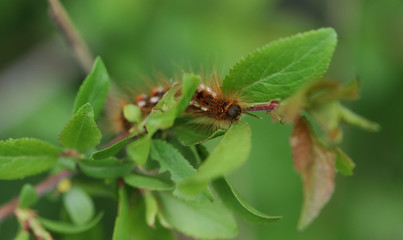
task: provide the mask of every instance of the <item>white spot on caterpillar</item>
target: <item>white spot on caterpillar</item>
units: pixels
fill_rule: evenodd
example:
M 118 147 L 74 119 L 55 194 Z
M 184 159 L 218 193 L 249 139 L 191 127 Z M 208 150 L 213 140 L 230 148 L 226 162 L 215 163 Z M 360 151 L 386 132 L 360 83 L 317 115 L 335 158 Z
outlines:
M 154 104 L 155 103 L 156 103 L 161 99 L 157 96 L 153 96 L 155 97 L 150 98 L 150 102 Z
M 208 108 L 206 107 L 201 107 L 200 109 L 203 111 L 208 111 Z
M 144 107 L 146 105 L 146 101 L 142 100 L 143 101 L 140 101 L 136 104 L 140 107 Z
M 197 107 L 200 107 L 199 103 L 195 102 L 197 101 L 192 100 L 190 103 L 190 105 Z
M 207 87 L 203 84 L 200 84 L 199 86 L 201 90 L 203 90 Z

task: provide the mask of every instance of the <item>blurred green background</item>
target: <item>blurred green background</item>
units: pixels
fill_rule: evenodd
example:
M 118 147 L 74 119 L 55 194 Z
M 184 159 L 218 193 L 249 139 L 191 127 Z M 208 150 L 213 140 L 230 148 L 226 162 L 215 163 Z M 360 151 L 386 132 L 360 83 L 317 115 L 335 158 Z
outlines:
M 255 225 L 240 219 L 240 239 L 403 239 L 403 126 L 403 93 L 403 1 L 399 0 L 224 0 L 114 0 L 71 0 L 62 2 L 93 53 L 102 57 L 113 79 L 135 86 L 138 81 L 159 71 L 169 77 L 180 69 L 209 72 L 214 67 L 222 74 L 241 57 L 272 40 L 312 29 L 329 26 L 337 29 L 339 42 L 328 73 L 331 78 L 347 81 L 358 76 L 362 84 L 361 99 L 345 104 L 358 113 L 381 124 L 382 132 L 368 133 L 352 127 L 345 127 L 343 148 L 357 164 L 354 177 L 337 176 L 335 194 L 320 215 L 306 231 L 298 232 L 296 227 L 303 199 L 301 180 L 294 169 L 288 140 L 292 130 L 291 126 L 271 122 L 266 116 L 265 120 L 243 117 L 251 125 L 253 136 L 253 148 L 248 162 L 229 177 L 242 197 L 258 209 L 269 214 L 285 216 L 282 221 L 269 225 Z M 49 18 L 47 1 L 14 0 L 0 2 L 0 139 L 16 138 L 26 136 L 40 138 L 56 143 L 58 134 L 70 116 L 75 93 L 85 75 Z M 0 205 L 17 195 L 24 181 L 0 181 Z M 99 198 L 96 202 L 98 208 L 111 208 L 102 224 L 106 230 L 113 227 L 114 201 Z M 17 230 L 16 220 L 10 219 L 0 224 L 0 239 L 12 239 Z M 46 216 L 58 216 L 57 203 L 45 198 L 36 208 Z M 46 176 L 42 175 L 26 179 L 34 183 Z M 108 239 L 109 231 L 103 238 Z

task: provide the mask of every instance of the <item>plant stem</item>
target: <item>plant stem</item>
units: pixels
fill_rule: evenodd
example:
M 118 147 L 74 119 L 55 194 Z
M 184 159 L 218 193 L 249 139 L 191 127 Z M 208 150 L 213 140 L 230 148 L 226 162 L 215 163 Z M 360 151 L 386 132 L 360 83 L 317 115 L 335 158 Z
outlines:
M 74 175 L 74 172 L 72 172 L 67 170 L 63 170 L 58 173 L 58 174 L 51 176 L 48 178 L 39 183 L 35 188 L 38 197 L 40 197 L 44 195 L 49 192 L 56 187 L 59 182 L 64 179 L 70 177 Z M 17 197 L 5 204 L 0 207 L 0 223 L 5 219 L 10 216 L 14 213 L 16 208 L 18 207 L 19 201 L 18 197 Z
M 80 64 L 83 69 L 88 73 L 91 71 L 92 66 L 94 59 L 88 48 L 73 24 L 64 8 L 58 0 L 48 0 L 50 7 L 50 14 L 52 19 L 54 23 L 61 33 L 61 34 L 65 39 L 71 48 L 76 59 Z

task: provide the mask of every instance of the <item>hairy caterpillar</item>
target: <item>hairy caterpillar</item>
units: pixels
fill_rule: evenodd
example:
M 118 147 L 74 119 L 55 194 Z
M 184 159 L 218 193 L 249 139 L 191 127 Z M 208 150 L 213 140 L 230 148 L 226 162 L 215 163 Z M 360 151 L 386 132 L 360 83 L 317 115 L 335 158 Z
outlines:
M 233 123 L 239 120 L 244 113 L 258 118 L 256 115 L 249 113 L 253 111 L 266 111 L 267 113 L 275 109 L 279 105 L 279 101 L 273 100 L 267 103 L 255 104 L 244 101 L 238 92 L 224 93 L 221 89 L 221 82 L 215 73 L 213 76 L 203 80 L 199 85 L 186 109 L 183 114 L 190 114 L 192 117 L 192 121 L 206 126 L 210 126 L 214 129 L 227 128 Z M 128 98 L 121 106 L 118 116 L 120 124 L 120 131 L 125 132 L 129 131 L 133 124 L 127 121 L 124 116 L 123 111 L 124 106 L 129 103 L 137 105 L 141 110 L 142 116 L 144 117 L 148 116 L 153 109 L 172 85 L 166 83 L 164 87 L 160 86 L 150 89 L 149 94 L 141 93 Z

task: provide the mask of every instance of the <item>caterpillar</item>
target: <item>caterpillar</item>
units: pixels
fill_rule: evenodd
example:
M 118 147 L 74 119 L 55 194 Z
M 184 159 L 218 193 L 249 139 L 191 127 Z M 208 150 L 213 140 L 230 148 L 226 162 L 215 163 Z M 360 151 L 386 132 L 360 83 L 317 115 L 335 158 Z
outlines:
M 200 83 L 193 96 L 188 106 L 184 112 L 184 114 L 191 114 L 194 122 L 201 123 L 205 125 L 210 126 L 214 129 L 226 129 L 233 123 L 240 120 L 241 116 L 244 114 L 250 115 L 259 119 L 259 117 L 249 112 L 258 111 L 265 111 L 268 113 L 272 111 L 279 106 L 279 101 L 273 100 L 267 103 L 255 104 L 246 102 L 236 93 L 225 94 L 221 89 L 220 80 L 219 81 L 215 74 L 213 81 L 209 80 L 205 80 Z M 129 122 L 125 119 L 123 112 L 124 106 L 129 103 L 136 104 L 141 110 L 143 117 L 148 116 L 152 110 L 157 104 L 168 90 L 170 89 L 171 85 L 167 84 L 167 87 L 159 86 L 154 88 L 147 94 L 144 93 L 135 95 L 135 97 L 130 98 L 121 105 L 121 109 L 119 114 L 120 128 L 121 131 L 129 131 L 133 124 Z

